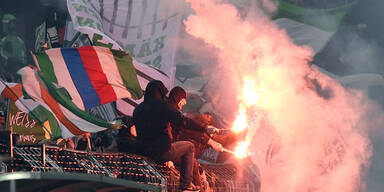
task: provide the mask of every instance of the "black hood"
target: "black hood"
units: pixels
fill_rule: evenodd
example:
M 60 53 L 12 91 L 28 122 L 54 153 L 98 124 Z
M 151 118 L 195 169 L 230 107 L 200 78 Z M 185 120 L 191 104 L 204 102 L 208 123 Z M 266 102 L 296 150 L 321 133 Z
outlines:
M 170 91 L 169 95 L 169 99 L 171 103 L 178 104 L 182 99 L 186 99 L 186 91 L 182 88 L 178 86 L 176 87 L 175 87 Z
M 144 100 L 155 99 L 159 99 L 159 96 L 163 101 L 168 91 L 168 90 L 161 81 L 157 80 L 153 80 L 149 82 L 146 87 L 144 96 Z

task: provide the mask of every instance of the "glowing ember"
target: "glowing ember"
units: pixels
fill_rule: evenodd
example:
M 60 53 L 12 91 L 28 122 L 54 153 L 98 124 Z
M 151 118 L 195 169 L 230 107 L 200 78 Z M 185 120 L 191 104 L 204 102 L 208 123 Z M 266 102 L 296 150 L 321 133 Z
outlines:
M 234 152 L 235 156 L 238 158 L 243 158 L 247 156 L 249 143 L 247 142 L 240 142 L 236 148 Z

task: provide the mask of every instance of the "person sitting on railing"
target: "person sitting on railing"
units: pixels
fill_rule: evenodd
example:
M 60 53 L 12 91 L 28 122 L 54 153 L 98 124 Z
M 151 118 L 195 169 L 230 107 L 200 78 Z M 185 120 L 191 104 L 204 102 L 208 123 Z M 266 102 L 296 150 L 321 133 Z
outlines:
M 57 140 L 55 144 L 51 144 L 51 145 L 55 145 L 66 149 L 71 149 L 69 150 L 75 149 L 75 145 L 72 139 L 72 138 L 61 139 L 61 138 Z M 51 143 L 46 143 L 49 144 Z
M 192 176 L 194 164 L 194 145 L 188 141 L 180 141 L 172 142 L 170 133 L 167 131 L 170 123 L 201 132 L 205 132 L 207 128 L 186 117 L 181 113 L 166 102 L 166 95 L 168 91 L 161 81 L 155 80 L 150 82 L 149 82 L 145 90 L 144 101 L 133 111 L 133 120 L 136 128 L 138 153 L 142 155 L 147 156 L 159 163 L 164 163 L 169 161 L 180 162 L 181 166 L 180 173 L 180 189 L 183 191 L 199 191 L 199 188 L 192 183 Z
M 195 155 L 194 164 L 195 164 L 193 172 L 193 183 L 197 186 L 203 187 L 201 182 L 199 166 L 197 159 L 200 158 L 203 152 L 207 147 L 208 145 L 217 151 L 223 151 L 223 148 L 221 144 L 212 139 L 209 133 L 186 129 L 182 126 L 179 126 L 175 124 L 171 123 L 168 131 L 170 132 L 172 136 L 173 142 L 178 141 L 190 141 L 194 144 L 195 150 Z M 177 86 L 170 91 L 168 99 L 168 103 L 175 109 L 180 111 L 187 102 L 186 100 L 187 96 L 186 91 L 182 88 Z M 214 127 L 210 127 L 211 133 L 218 133 L 220 130 Z M 195 121 L 206 127 L 210 125 L 204 121 Z
M 80 136 L 78 136 L 78 139 L 77 144 L 75 149 L 78 150 L 86 151 L 89 147 L 88 144 L 89 146 L 88 142 L 90 141 L 88 141 L 90 138 L 90 133 L 86 133 Z M 88 149 L 89 151 L 91 150 L 89 149 Z

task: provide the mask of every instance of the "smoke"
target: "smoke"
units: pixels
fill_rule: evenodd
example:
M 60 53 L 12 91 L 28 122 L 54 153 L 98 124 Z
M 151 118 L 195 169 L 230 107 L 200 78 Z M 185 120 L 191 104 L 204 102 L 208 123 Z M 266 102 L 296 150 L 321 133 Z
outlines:
M 370 144 L 366 134 L 367 128 L 378 119 L 366 119 L 373 111 L 373 104 L 360 92 L 342 87 L 337 81 L 325 75 L 308 64 L 314 55 L 309 47 L 295 45 L 285 32 L 277 27 L 269 18 L 261 12 L 255 13 L 252 18 L 244 19 L 234 6 L 214 0 L 188 0 L 195 12 L 185 22 L 187 32 L 196 38 L 200 38 L 217 49 L 217 58 L 218 64 L 208 87 L 216 110 L 224 117 L 233 120 L 243 98 L 242 91 L 245 79 L 251 79 L 262 87 L 262 101 L 258 103 L 257 108 L 262 110 L 266 114 L 263 118 L 260 129 L 251 131 L 253 140 L 249 149 L 254 152 L 252 159 L 260 169 L 262 182 L 262 192 L 269 192 L 290 191 L 295 192 L 320 191 L 355 191 L 364 190 L 364 183 L 363 176 L 369 165 L 371 150 Z
M 383 46 L 378 43 L 380 43 L 379 39 L 370 37 L 366 37 L 367 24 L 360 24 L 354 25 L 346 24 L 341 26 L 339 30 L 329 42 L 325 49 L 316 56 L 315 63 L 336 74 L 341 75 L 348 75 L 360 73 L 379 73 L 383 74 L 384 70 L 382 64 L 383 56 L 380 54 L 383 50 Z
M 318 64 L 327 70 L 335 74 L 342 75 L 347 75 L 363 73 L 374 73 L 378 76 L 384 76 L 384 68 L 383 61 L 384 57 L 382 53 L 384 49 L 384 27 L 382 24 L 384 1 L 378 0 L 364 0 L 355 5 L 345 18 L 339 29 L 328 43 L 324 50 L 319 53 L 315 58 L 314 63 Z M 384 98 L 384 87 L 382 82 L 373 86 L 371 82 L 366 87 L 369 98 L 377 102 L 378 106 L 372 107 L 372 110 L 366 115 L 366 119 L 371 122 L 369 127 L 370 131 L 369 135 L 372 143 L 373 152 L 372 154 L 369 172 L 367 178 L 367 191 L 382 191 L 384 185 L 383 181 L 384 167 L 382 162 L 384 158 L 384 151 L 383 149 L 384 143 L 382 138 L 384 134 L 382 126 L 384 122 L 378 122 L 383 120 Z
M 216 53 L 217 49 L 210 45 L 203 42 L 203 40 L 190 35 L 184 30 L 186 26 L 183 26 L 178 38 L 178 47 L 177 51 L 178 51 L 177 63 L 180 65 L 195 65 L 196 70 L 195 72 L 200 74 L 205 75 L 209 74 L 214 66 L 217 64 L 216 57 Z M 204 68 L 200 67 L 204 65 Z

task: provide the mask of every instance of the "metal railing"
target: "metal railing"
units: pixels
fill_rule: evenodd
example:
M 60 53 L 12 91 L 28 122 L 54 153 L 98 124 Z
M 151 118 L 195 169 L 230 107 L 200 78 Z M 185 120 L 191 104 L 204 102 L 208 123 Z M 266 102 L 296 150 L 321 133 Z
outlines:
M 41 146 L 13 146 L 14 157 L 8 162 L 4 162 L 6 165 L 6 171 L 11 172 L 17 172 L 21 171 L 47 173 L 53 173 L 62 174 L 69 173 L 99 176 L 114 179 L 120 179 L 138 184 L 143 184 L 134 187 L 143 186 L 154 187 L 160 191 L 178 191 L 179 181 L 180 176 L 178 171 L 156 163 L 145 157 L 133 154 L 117 153 L 96 153 L 64 149 L 54 146 Z M 207 188 L 212 191 L 258 192 L 260 187 L 260 177 L 258 173 L 257 167 L 252 164 L 250 160 L 243 160 L 238 167 L 236 163 L 216 165 L 202 165 L 205 171 Z M 0 143 L 0 154 L 10 154 L 10 148 L 6 145 Z

